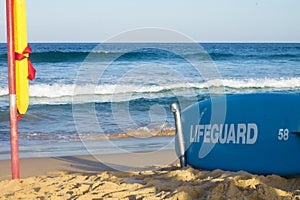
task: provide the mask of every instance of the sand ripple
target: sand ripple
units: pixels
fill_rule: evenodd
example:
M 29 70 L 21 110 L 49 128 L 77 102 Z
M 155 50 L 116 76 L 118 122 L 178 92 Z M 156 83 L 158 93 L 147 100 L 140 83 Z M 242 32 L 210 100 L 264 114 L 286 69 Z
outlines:
M 276 175 L 264 176 L 253 175 L 245 172 L 227 172 L 219 170 L 210 171 L 206 171 L 189 168 L 182 170 L 175 166 L 161 168 L 154 168 L 150 170 L 126 172 L 102 172 L 98 174 L 70 174 L 61 172 L 54 175 L 27 178 L 20 181 L 4 181 L 0 182 L 0 199 L 76 199 L 80 200 L 87 199 L 147 199 L 151 200 L 162 199 L 254 199 L 300 199 L 300 177 L 294 177 L 284 178 Z

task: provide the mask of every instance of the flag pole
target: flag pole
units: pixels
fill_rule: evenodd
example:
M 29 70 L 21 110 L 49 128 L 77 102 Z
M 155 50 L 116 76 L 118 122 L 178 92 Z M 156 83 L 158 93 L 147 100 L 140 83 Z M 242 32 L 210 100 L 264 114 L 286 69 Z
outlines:
M 14 36 L 14 0 L 6 0 L 6 8 L 7 30 L 7 46 L 8 54 L 7 52 L 8 58 L 8 83 L 9 89 L 10 111 L 10 132 L 11 154 L 11 161 L 12 179 L 20 179 L 19 161 L 19 157 L 18 152 L 19 152 L 18 145 L 18 123 L 17 116 L 16 95 L 16 91 L 15 60 Z

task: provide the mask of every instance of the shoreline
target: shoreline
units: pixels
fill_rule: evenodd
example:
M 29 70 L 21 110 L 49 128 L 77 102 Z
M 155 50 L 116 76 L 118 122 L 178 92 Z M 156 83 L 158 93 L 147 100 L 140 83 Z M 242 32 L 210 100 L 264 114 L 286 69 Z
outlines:
M 174 151 L 175 146 L 174 142 L 175 140 L 173 136 L 160 136 L 144 138 L 141 137 L 139 138 L 131 136 L 130 137 L 112 138 L 100 138 L 92 140 L 84 140 L 65 142 L 46 142 L 43 144 L 33 144 L 19 145 L 19 158 L 36 158 L 53 157 L 76 156 L 81 156 L 93 154 L 93 155 L 104 154 L 113 154 L 144 151 L 156 151 L 162 149 L 171 149 Z M 11 146 L 8 145 L 0 147 L 0 160 L 6 160 L 10 159 L 10 147 Z
M 109 154 L 87 155 L 52 157 L 28 158 L 20 158 L 20 170 L 21 178 L 26 178 L 34 176 L 52 175 L 64 173 L 96 173 L 104 171 L 124 171 L 144 169 L 150 168 L 154 166 L 174 164 L 177 160 L 176 154 L 174 150 L 162 150 L 154 152 L 143 152 L 129 153 Z M 7 180 L 11 178 L 11 160 L 0 160 L 0 164 L 1 168 L 0 173 L 0 181 Z

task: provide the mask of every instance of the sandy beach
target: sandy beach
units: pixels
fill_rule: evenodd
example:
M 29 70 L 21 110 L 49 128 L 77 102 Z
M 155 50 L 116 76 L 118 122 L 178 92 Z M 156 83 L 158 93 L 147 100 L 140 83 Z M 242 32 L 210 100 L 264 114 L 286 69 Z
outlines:
M 132 164 L 135 168 L 126 168 L 126 171 L 119 171 L 111 167 L 111 164 L 105 165 L 95 158 L 91 156 L 80 156 L 49 158 L 35 158 L 21 159 L 20 163 L 21 167 L 21 180 L 10 180 L 10 160 L 0 161 L 1 170 L 0 173 L 0 199 L 300 199 L 300 177 L 282 177 L 275 175 L 264 176 L 251 174 L 242 171 L 238 172 L 230 172 L 219 170 L 209 171 L 196 169 L 189 167 L 180 170 L 174 151 L 170 150 L 164 150 L 159 153 L 160 156 L 156 158 L 150 156 L 138 159 L 134 158 L 129 154 L 106 155 L 100 159 L 113 161 L 121 165 Z M 171 157 L 175 159 L 175 163 L 168 163 Z
M 198 200 L 300 200 L 300 158 L 297 154 L 300 149 L 300 106 L 300 22 L 300 1 L 242 1 L 193 1 L 186 3 L 182 1 L 88 1 L 43 1 L 7 0 L 1 5 L 0 65 L 0 200 Z M 11 159 L 16 162 L 18 153 L 21 179 L 11 180 Z M 181 168 L 175 151 L 188 155 L 186 160 L 190 165 L 207 168 L 200 169 L 189 166 Z M 248 172 L 291 174 L 290 176 L 252 174 Z M 241 169 L 250 171 L 225 171 L 217 168 L 227 169 Z M 178 104 L 178 110 L 171 106 L 174 102 Z

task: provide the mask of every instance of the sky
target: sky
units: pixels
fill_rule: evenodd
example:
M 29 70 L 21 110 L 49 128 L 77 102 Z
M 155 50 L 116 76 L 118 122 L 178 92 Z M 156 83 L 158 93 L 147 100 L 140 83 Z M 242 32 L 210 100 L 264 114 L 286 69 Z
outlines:
M 153 27 L 173 30 L 181 33 L 199 42 L 300 42 L 300 0 L 182 0 L 53 0 L 49 1 L 43 0 L 27 0 L 27 18 L 28 38 L 29 42 L 99 42 L 104 41 L 120 33 L 134 29 L 148 27 Z M 0 7 L 0 24 L 1 28 L 0 37 L 0 42 L 6 42 L 6 37 L 5 0 L 2 0 Z

